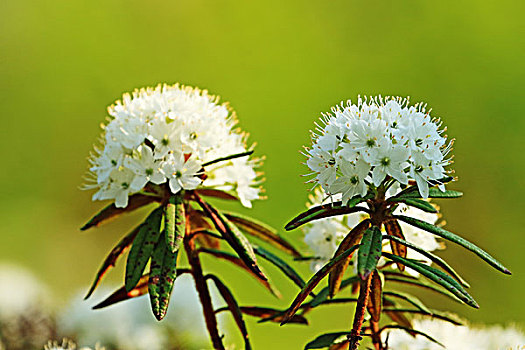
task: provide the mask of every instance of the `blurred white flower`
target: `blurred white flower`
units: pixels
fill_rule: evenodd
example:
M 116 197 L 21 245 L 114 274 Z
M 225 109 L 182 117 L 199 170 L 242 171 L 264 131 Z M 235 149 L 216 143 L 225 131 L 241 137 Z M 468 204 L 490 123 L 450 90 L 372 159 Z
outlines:
M 360 99 L 354 105 L 350 100 L 346 103 L 332 108 L 332 114 L 323 114 L 321 120 L 323 124 L 313 134 L 312 146 L 307 152 L 307 165 L 315 176 L 314 182 L 320 185 L 328 195 L 342 194 L 345 202 L 355 195 L 364 195 L 367 191 L 369 182 L 379 186 L 387 175 L 404 185 L 410 180 L 415 180 L 422 198 L 427 198 L 429 191 L 429 181 L 438 180 L 446 176 L 447 172 L 444 168 L 451 162 L 446 157 L 451 148 L 451 143 L 447 144 L 440 121 L 431 117 L 422 103 L 409 107 L 409 100 L 398 97 L 376 98 Z M 356 168 L 367 172 L 356 172 Z
M 158 322 L 151 313 L 147 296 L 137 298 L 131 301 L 125 301 L 100 310 L 92 310 L 90 304 L 84 300 L 80 294 L 75 297 L 64 310 L 58 319 L 58 328 L 60 333 L 76 339 L 79 344 L 93 344 L 99 342 L 112 349 L 139 350 L 192 349 L 196 349 L 207 344 L 208 338 L 205 325 L 200 308 L 199 300 L 193 285 L 193 280 L 188 276 L 182 275 L 176 279 L 169 307 L 171 311 L 162 322 Z M 106 290 L 102 290 L 102 294 L 111 294 Z
M 171 192 L 176 193 L 182 189 L 194 189 L 200 186 L 221 188 L 228 187 L 237 192 L 244 206 L 251 206 L 251 201 L 259 198 L 259 190 L 254 168 L 258 163 L 246 157 L 207 166 L 203 170 L 203 164 L 221 158 L 246 152 L 247 148 L 244 134 L 235 129 L 236 123 L 235 115 L 226 104 L 218 104 L 218 98 L 196 88 L 185 87 L 177 84 L 172 86 L 159 85 L 155 88 L 147 88 L 134 91 L 132 95 L 125 94 L 122 100 L 108 108 L 108 112 L 111 117 L 104 129 L 103 148 L 96 149 L 90 160 L 91 166 L 86 189 L 96 189 L 93 200 L 115 200 L 116 207 L 127 207 L 128 195 L 141 191 L 148 183 L 159 184 L 169 181 Z M 234 171 L 218 171 L 230 167 Z M 248 178 L 240 177 L 248 174 Z
M 424 319 L 414 319 L 414 329 L 424 332 L 443 344 L 447 350 L 496 350 L 523 349 L 525 346 L 525 334 L 520 330 L 514 327 L 488 326 L 490 327 L 478 326 L 456 326 L 445 321 Z M 420 335 L 414 337 L 401 330 L 392 330 L 384 333 L 384 341 L 388 336 L 388 344 L 390 349 L 401 350 L 443 350 L 441 346 Z

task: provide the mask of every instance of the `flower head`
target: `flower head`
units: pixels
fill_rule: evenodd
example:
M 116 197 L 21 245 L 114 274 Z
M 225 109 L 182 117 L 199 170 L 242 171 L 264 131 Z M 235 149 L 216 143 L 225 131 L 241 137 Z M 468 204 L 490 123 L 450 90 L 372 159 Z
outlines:
M 342 194 L 345 202 L 357 195 L 364 196 L 371 185 L 377 187 L 387 180 L 394 180 L 406 186 L 410 180 L 416 181 L 421 197 L 427 198 L 429 193 L 429 185 L 445 177 L 448 172 L 444 169 L 451 161 L 446 158 L 451 148 L 451 142 L 447 143 L 440 121 L 432 118 L 422 103 L 410 107 L 408 100 L 397 97 L 377 98 L 364 99 L 359 98 L 356 105 L 349 100 L 346 104 L 332 108 L 333 114 L 323 115 L 322 124 L 314 133 L 312 146 L 307 152 L 307 165 L 315 176 L 314 182 L 320 185 L 328 195 Z
M 140 191 L 150 184 L 155 185 L 166 184 L 174 194 L 182 190 L 192 190 L 201 186 L 236 191 L 244 206 L 250 206 L 252 200 L 259 198 L 258 175 L 253 169 L 258 165 L 256 161 L 244 157 L 213 164 L 213 160 L 247 152 L 245 135 L 234 129 L 236 122 L 235 116 L 225 103 L 219 105 L 218 98 L 196 88 L 185 87 L 178 85 L 159 85 L 155 88 L 144 88 L 124 95 L 123 99 L 108 108 L 109 122 L 104 127 L 102 147 L 96 149 L 90 160 L 90 181 L 86 187 L 98 190 L 93 196 L 94 200 L 115 200 L 116 207 L 126 207 L 129 195 Z

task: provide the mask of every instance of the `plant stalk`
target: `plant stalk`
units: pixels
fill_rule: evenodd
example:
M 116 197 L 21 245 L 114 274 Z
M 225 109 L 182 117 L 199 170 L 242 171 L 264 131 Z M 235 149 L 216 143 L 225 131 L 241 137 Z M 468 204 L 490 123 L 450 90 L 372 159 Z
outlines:
M 191 236 L 189 236 L 189 218 L 187 218 L 187 234 L 184 240 L 184 245 L 190 266 L 191 266 L 191 273 L 194 279 L 197 291 L 203 308 L 203 312 L 208 332 L 210 336 L 214 349 L 224 350 L 225 348 L 222 342 L 222 338 L 219 333 L 216 315 L 212 303 L 210 294 L 207 283 L 203 276 L 202 266 L 194 243 Z
M 372 275 L 371 274 L 365 279 L 360 282 L 360 290 L 358 299 L 356 307 L 356 311 L 354 316 L 353 327 L 348 338 L 349 340 L 349 350 L 357 350 L 357 349 L 362 338 L 361 331 L 364 319 L 366 307 L 368 302 L 370 291 L 370 287 Z

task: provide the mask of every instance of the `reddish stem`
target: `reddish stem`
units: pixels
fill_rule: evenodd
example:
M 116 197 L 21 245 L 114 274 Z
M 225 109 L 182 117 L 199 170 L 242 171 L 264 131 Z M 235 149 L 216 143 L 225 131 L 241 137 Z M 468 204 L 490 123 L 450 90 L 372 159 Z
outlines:
M 359 343 L 362 338 L 361 333 L 361 329 L 363 324 L 365 313 L 366 308 L 370 292 L 371 277 L 371 273 L 366 279 L 360 282 L 360 290 L 355 312 L 352 331 L 350 332 L 349 339 L 349 350 L 357 350 Z
M 184 240 L 184 244 L 191 270 L 202 306 L 206 324 L 214 349 L 224 350 L 225 349 L 220 335 L 219 334 L 217 321 L 207 283 L 204 277 L 201 263 L 193 240 L 187 236 Z M 189 217 L 187 220 L 187 232 L 189 232 Z

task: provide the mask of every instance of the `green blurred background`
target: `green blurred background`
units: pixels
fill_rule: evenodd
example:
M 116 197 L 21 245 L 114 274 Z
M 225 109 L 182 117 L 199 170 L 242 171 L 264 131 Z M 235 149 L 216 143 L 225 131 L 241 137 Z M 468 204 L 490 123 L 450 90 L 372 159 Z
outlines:
M 84 234 L 77 229 L 104 204 L 90 202 L 91 193 L 78 190 L 87 166 L 86 158 L 99 134 L 99 124 L 105 120 L 105 108 L 128 90 L 161 82 L 179 82 L 205 88 L 231 102 L 252 142 L 257 142 L 256 154 L 268 156 L 264 166 L 268 201 L 256 203 L 251 214 L 279 227 L 304 208 L 308 188 L 299 175 L 308 171 L 298 150 L 309 142 L 309 131 L 322 110 L 359 94 L 410 95 L 413 102 L 423 100 L 433 108 L 433 115 L 443 117 L 450 137 L 456 138 L 454 167 L 460 180 L 451 187 L 465 191 L 464 199 L 441 202 L 448 228 L 474 241 L 500 259 L 515 273 L 511 278 L 498 273 L 469 252 L 452 245 L 443 253 L 471 283 L 473 295 L 482 307 L 477 311 L 429 294 L 424 296 L 430 305 L 443 309 L 449 308 L 476 322 L 492 323 L 525 322 L 523 247 L 524 183 L 523 131 L 525 127 L 523 112 L 525 34 L 524 1 L 330 1 L 244 1 L 30 0 L 8 0 L 0 2 L 0 101 L 2 108 L 1 232 L 0 259 L 28 267 L 64 299 L 88 285 L 105 255 L 120 236 L 144 215 L 144 211 Z M 300 348 L 307 340 L 325 331 L 348 329 L 352 315 L 350 306 L 327 307 L 312 314 L 310 327 L 248 324 L 255 348 Z M 285 298 L 274 301 L 257 283 L 228 265 L 208 262 L 207 266 L 222 272 L 242 303 L 286 307 L 297 291 L 271 267 L 266 268 L 280 285 Z M 118 269 L 109 276 L 108 283 L 119 283 L 122 274 Z M 301 248 L 301 232 L 286 233 Z M 231 340 L 239 339 L 234 331 L 227 333 Z M 307 265 L 300 269 L 308 277 Z

